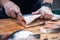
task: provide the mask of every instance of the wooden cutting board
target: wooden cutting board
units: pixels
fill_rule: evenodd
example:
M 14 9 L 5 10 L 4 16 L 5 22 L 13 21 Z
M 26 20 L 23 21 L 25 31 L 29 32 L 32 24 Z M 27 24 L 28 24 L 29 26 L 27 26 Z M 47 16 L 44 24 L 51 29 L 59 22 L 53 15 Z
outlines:
M 60 40 L 60 33 L 50 34 L 42 34 L 40 31 L 40 27 L 47 26 L 49 24 L 53 24 L 59 22 L 60 22 L 60 20 L 59 20 L 55 22 L 51 21 L 50 23 L 50 21 L 46 23 L 48 24 L 41 26 L 41 25 L 28 28 L 26 28 L 18 24 L 16 20 L 8 18 L 9 19 L 0 19 L 0 34 L 5 34 L 12 33 L 18 30 L 23 30 L 21 29 L 26 30 L 27 30 L 31 31 L 36 34 L 41 34 L 41 39 L 39 40 L 43 40 L 46 36 L 49 40 L 53 40 L 50 38 L 54 37 L 58 37 Z
M 11 33 L 15 31 L 24 29 L 24 27 L 23 27 L 17 23 L 17 21 L 13 19 L 0 19 L 0 34 Z

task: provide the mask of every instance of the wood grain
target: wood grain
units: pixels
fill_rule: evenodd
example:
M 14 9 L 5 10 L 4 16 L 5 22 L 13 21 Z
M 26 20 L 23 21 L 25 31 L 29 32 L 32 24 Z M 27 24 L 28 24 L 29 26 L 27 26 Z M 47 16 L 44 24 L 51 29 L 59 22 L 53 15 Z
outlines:
M 47 22 L 46 25 L 41 26 L 41 25 L 28 28 L 26 28 L 18 24 L 16 20 L 12 19 L 8 18 L 10 19 L 0 19 L 0 34 L 9 34 L 14 32 L 18 30 L 23 30 L 21 29 L 26 30 L 32 31 L 34 34 L 41 34 L 41 36 L 40 40 L 44 40 L 42 39 L 47 38 L 50 40 L 52 40 L 53 37 L 58 37 L 59 40 L 60 38 L 60 33 L 56 33 L 52 34 L 54 33 L 50 34 L 42 34 L 40 31 L 40 27 L 43 27 L 47 25 L 48 27 L 49 25 L 47 24 L 53 24 L 59 22 L 60 22 L 60 20 L 59 20 L 55 22 Z
M 24 29 L 24 27 L 23 27 L 16 22 L 18 21 L 11 19 L 0 19 L 0 34 L 10 33 L 15 32 L 15 31 Z

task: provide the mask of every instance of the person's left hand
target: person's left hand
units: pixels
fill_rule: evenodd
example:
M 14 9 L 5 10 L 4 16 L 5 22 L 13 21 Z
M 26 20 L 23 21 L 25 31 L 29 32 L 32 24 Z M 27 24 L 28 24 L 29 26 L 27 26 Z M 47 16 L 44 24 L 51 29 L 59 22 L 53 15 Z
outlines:
M 46 19 L 51 19 L 53 16 L 52 10 L 48 7 L 46 6 L 42 6 L 41 8 L 34 12 L 31 13 L 34 14 L 41 14 L 40 18 L 43 19 L 43 18 Z

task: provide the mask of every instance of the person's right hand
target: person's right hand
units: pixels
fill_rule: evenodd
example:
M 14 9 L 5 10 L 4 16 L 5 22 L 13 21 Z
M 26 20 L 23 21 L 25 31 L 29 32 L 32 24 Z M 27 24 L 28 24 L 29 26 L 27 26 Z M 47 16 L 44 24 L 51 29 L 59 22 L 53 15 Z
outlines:
M 16 4 L 10 1 L 8 2 L 4 5 L 4 6 L 6 14 L 11 17 L 14 18 L 16 17 L 16 14 L 21 14 L 20 9 Z
M 8 2 L 4 5 L 5 11 L 7 15 L 13 18 L 16 18 L 18 23 L 22 25 L 23 26 L 25 26 L 25 21 L 22 15 L 19 7 L 14 3 L 10 1 Z

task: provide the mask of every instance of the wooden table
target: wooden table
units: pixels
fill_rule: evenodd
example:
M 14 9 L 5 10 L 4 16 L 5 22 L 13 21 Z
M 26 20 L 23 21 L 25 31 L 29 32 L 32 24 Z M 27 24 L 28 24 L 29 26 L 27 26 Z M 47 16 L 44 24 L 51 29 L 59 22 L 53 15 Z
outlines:
M 42 26 L 36 26 L 28 28 L 23 27 L 17 23 L 17 21 L 9 18 L 7 19 L 0 19 L 0 34 L 5 34 L 12 33 L 18 30 L 23 30 L 21 29 L 26 30 L 27 30 L 31 31 L 36 34 L 41 34 L 41 36 L 40 40 L 42 40 L 47 37 L 49 40 L 53 40 L 50 38 L 54 37 L 58 37 L 59 40 L 60 38 L 60 33 L 48 34 L 42 34 L 40 31 L 40 27 Z M 59 19 L 57 22 L 60 21 Z

